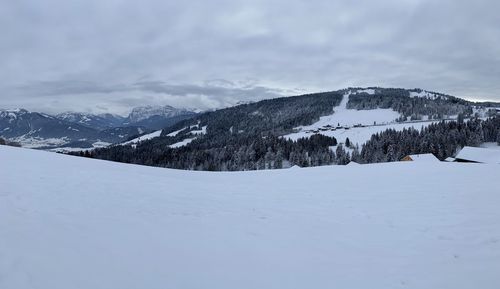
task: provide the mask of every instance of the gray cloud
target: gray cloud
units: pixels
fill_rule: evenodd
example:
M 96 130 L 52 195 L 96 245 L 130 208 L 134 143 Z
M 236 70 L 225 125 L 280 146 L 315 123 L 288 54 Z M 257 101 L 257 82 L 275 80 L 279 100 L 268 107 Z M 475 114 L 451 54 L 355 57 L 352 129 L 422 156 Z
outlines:
M 191 1 L 149 0 L 137 2 L 114 0 L 69 1 L 59 0 L 26 0 L 0 2 L 0 63 L 0 107 L 23 107 L 48 111 L 71 110 L 126 112 L 131 106 L 145 104 L 167 104 L 186 107 L 211 108 L 247 101 L 305 92 L 322 91 L 350 86 L 373 86 L 420 87 L 469 98 L 500 100 L 500 19 L 496 11 L 500 10 L 500 2 L 492 0 L 432 0 L 328 1 L 324 0 L 254 1 L 233 0 Z
M 25 103 L 21 106 L 30 108 L 31 102 L 38 105 L 32 109 L 55 112 L 65 109 L 71 110 L 74 106 L 83 111 L 110 112 L 125 114 L 133 107 L 148 104 L 172 104 L 180 107 L 206 109 L 212 109 L 230 106 L 238 103 L 278 97 L 288 94 L 296 94 L 300 91 L 290 91 L 260 86 L 250 80 L 236 83 L 221 79 L 207 80 L 202 84 L 173 84 L 160 81 L 141 81 L 130 84 L 117 84 L 111 85 L 87 81 L 52 81 L 36 82 L 11 88 L 9 94 L 14 104 L 20 100 L 28 99 L 29 103 Z

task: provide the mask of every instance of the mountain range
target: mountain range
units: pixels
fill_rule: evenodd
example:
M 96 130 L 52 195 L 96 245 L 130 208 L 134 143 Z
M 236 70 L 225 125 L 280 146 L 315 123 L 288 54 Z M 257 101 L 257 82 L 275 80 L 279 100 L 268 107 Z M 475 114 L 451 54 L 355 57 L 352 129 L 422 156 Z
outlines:
M 122 161 L 187 169 L 203 169 L 230 170 L 284 167 L 294 164 L 304 166 L 343 162 L 336 157 L 343 152 L 332 154 L 342 143 L 350 157 L 361 153 L 362 147 L 374 135 L 389 129 L 400 131 L 411 129 L 419 130 L 443 120 L 453 120 L 492 117 L 500 111 L 498 103 L 475 103 L 446 94 L 417 89 L 368 87 L 370 88 L 350 88 L 334 91 L 263 100 L 203 113 L 169 106 L 146 106 L 134 108 L 127 117 L 110 114 L 92 114 L 69 112 L 53 115 L 20 109 L 12 110 L 0 110 L 0 137 L 19 143 L 26 147 L 45 149 L 63 148 L 67 151 L 101 148 L 93 151 L 93 157 Z M 495 139 L 494 132 L 488 131 L 489 139 Z
M 115 143 L 123 142 L 142 134 L 161 128 L 168 127 L 179 121 L 197 115 L 193 110 L 179 109 L 169 106 L 146 106 L 135 108 L 127 117 L 111 114 L 93 114 L 77 112 L 67 112 L 54 115 L 37 112 L 33 112 L 23 109 L 0 110 L 0 137 L 19 143 L 23 146 L 27 147 L 44 149 L 67 148 L 81 149 L 106 146 Z

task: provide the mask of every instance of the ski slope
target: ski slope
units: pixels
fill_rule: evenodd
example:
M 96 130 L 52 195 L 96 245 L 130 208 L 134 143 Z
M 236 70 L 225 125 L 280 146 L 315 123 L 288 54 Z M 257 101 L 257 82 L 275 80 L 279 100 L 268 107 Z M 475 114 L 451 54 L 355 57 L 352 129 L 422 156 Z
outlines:
M 119 145 L 131 145 L 136 144 L 142 141 L 149 140 L 160 136 L 162 132 L 162 130 L 158 130 L 151 133 L 147 134 L 141 136 L 125 142 Z
M 320 134 L 331 137 L 335 137 L 339 143 L 344 143 L 347 137 L 352 144 L 357 144 L 360 146 L 369 140 L 373 134 L 379 133 L 389 129 L 400 130 L 412 128 L 419 130 L 425 126 L 439 121 L 424 121 L 397 123 L 395 120 L 401 115 L 392 109 L 382 109 L 364 110 L 348 109 L 347 104 L 350 96 L 353 92 L 351 91 L 345 94 L 339 106 L 335 107 L 333 114 L 321 117 L 318 121 L 311 125 L 307 126 L 301 126 L 296 128 L 297 132 L 283 136 L 286 138 L 295 141 L 301 138 L 307 138 L 315 134 Z M 369 93 L 373 92 L 364 90 L 362 91 L 354 91 L 354 93 L 358 93 L 362 92 Z M 320 130 L 330 125 L 333 129 Z
M 271 289 L 296 288 L 428 288 L 451 289 L 470 288 L 495 289 L 499 287 L 500 245 L 500 182 L 498 166 L 454 163 L 404 163 L 288 169 L 271 171 L 223 173 L 181 171 L 124 164 L 67 156 L 48 152 L 0 146 L 0 288 L 76 289 L 145 288 L 151 289 L 206 288 Z
M 428 125 L 438 121 L 427 121 L 425 122 L 418 122 L 396 123 L 384 125 L 371 126 L 363 127 L 353 127 L 347 130 L 345 129 L 338 129 L 334 131 L 321 131 L 317 133 L 327 136 L 334 137 L 338 140 L 337 141 L 342 143 L 345 142 L 346 138 L 350 139 L 351 143 L 356 144 L 360 146 L 369 140 L 373 134 L 382 132 L 388 129 L 394 129 L 399 131 L 405 129 L 414 128 L 418 130 Z M 296 140 L 305 137 L 309 137 L 315 133 L 304 132 L 306 131 L 300 131 L 300 132 L 289 134 L 285 136 L 287 138 L 291 140 Z
M 375 121 L 378 124 L 385 124 L 394 122 L 401 115 L 392 109 L 380 109 L 364 110 L 348 109 L 347 106 L 351 92 L 345 94 L 339 106 L 334 107 L 334 112 L 330 115 L 320 117 L 319 121 L 311 125 L 298 127 L 299 129 L 306 130 L 313 130 L 327 125 L 338 126 L 336 125 L 345 126 L 353 126 L 358 124 L 367 125 L 373 125 Z

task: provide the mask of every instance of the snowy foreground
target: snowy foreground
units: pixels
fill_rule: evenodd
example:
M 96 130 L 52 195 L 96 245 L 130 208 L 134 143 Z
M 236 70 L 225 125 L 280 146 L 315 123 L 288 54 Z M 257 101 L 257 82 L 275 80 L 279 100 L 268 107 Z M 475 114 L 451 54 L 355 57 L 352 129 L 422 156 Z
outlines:
M 445 163 L 400 163 L 354 166 L 336 166 L 305 169 L 228 173 L 190 172 L 130 165 L 67 156 L 46 152 L 0 146 L 0 288 L 92 289 L 159 288 L 278 288 L 500 288 L 500 167 L 496 165 Z

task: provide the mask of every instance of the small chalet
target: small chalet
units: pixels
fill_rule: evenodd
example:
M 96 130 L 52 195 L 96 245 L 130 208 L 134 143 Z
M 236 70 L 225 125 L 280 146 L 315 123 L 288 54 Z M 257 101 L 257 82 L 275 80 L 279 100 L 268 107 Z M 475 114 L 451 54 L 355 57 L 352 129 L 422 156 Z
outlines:
M 482 163 L 491 164 L 500 164 L 500 150 L 483 148 L 465 146 L 457 155 L 454 160 L 457 162 Z
M 429 153 L 427 154 L 422 154 L 408 155 L 401 159 L 401 161 L 406 161 L 425 162 L 439 162 L 439 158 L 438 160 L 433 154 Z

